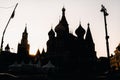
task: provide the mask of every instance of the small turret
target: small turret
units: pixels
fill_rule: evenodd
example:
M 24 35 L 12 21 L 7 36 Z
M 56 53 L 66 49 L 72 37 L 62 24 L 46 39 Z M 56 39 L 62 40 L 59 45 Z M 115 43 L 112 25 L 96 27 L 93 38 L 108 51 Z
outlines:
M 10 48 L 8 43 L 6 47 L 5 46 L 5 51 L 6 51 L 10 52 Z
M 63 6 L 62 11 L 62 15 L 65 16 L 65 8 Z
M 55 33 L 52 28 L 51 29 L 48 33 L 50 39 L 54 37 L 55 37 Z
M 40 54 L 40 50 L 38 49 L 36 53 L 37 56 L 41 55 Z
M 43 47 L 42 54 L 44 55 L 46 53 Z

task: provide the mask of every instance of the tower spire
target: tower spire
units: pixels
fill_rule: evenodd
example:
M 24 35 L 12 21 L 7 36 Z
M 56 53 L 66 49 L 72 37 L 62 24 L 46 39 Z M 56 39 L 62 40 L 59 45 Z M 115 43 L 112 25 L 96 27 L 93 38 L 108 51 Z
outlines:
M 88 27 L 90 26 L 89 22 L 88 25 L 87 23 Z
M 24 33 L 27 33 L 27 24 L 26 22 L 25 27 Z
M 63 5 L 62 11 L 62 15 L 65 16 L 65 9 Z
M 81 25 L 81 21 L 79 21 L 79 25 Z
M 88 22 L 87 26 L 88 25 L 86 36 L 85 40 L 88 42 L 93 44 L 94 43 L 93 40 L 92 35 L 90 29 L 90 24 Z
M 59 32 L 62 31 L 66 33 L 69 33 L 68 23 L 65 16 L 65 8 L 63 6 L 62 11 L 62 17 L 58 24 L 55 28 L 55 32 Z

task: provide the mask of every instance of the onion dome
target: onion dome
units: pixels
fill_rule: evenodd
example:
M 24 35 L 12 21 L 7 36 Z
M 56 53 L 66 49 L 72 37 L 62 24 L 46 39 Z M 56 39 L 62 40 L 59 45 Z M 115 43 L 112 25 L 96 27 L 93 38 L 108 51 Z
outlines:
M 55 32 L 59 32 L 62 31 L 70 33 L 69 32 L 68 23 L 65 16 L 65 8 L 63 6 L 62 11 L 62 17 L 60 21 L 59 20 L 59 24 L 55 27 Z
M 78 28 L 77 28 L 75 32 L 78 37 L 83 37 L 85 33 L 85 30 L 82 28 L 81 23 Z
M 53 35 L 54 37 L 55 33 L 52 28 L 51 29 L 48 33 L 49 37 L 51 35 Z

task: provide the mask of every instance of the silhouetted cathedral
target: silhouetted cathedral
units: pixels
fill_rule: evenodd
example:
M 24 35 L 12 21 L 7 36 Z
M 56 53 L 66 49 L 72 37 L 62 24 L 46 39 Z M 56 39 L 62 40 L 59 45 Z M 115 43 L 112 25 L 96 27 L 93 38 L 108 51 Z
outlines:
M 96 67 L 97 58 L 96 55 L 94 42 L 92 38 L 92 35 L 90 29 L 90 25 L 88 22 L 88 28 L 86 33 L 85 31 L 81 25 L 80 23 L 79 25 L 75 32 L 77 36 L 77 37 L 70 33 L 69 32 L 69 26 L 65 16 L 65 8 L 62 8 L 62 17 L 58 24 L 53 31 L 53 29 L 50 30 L 48 34 L 49 38 L 49 40 L 47 42 L 47 53 L 46 51 L 47 59 L 48 59 L 57 67 L 64 69 L 68 69 L 69 71 L 69 68 L 74 71 L 76 71 L 80 69 L 80 71 L 85 72 L 83 71 L 88 71 L 88 72 L 94 68 Z M 85 38 L 84 39 L 85 32 L 86 34 Z M 54 35 L 57 34 L 56 36 Z
M 54 67 L 54 71 L 52 73 L 52 70 L 50 68 L 52 74 L 53 73 L 59 73 L 54 75 L 58 76 L 65 75 L 67 76 L 68 75 L 72 76 L 76 78 L 80 75 L 80 78 L 83 77 L 85 78 L 86 76 L 89 77 L 95 77 L 95 73 L 99 67 L 98 66 L 98 60 L 96 55 L 95 46 L 92 36 L 90 28 L 90 24 L 86 25 L 88 26 L 87 31 L 82 27 L 81 22 L 78 27 L 75 31 L 76 36 L 69 32 L 69 25 L 66 18 L 65 13 L 65 9 L 63 6 L 62 11 L 62 16 L 59 22 L 55 27 L 55 29 L 51 28 L 51 29 L 48 33 L 49 38 L 46 44 L 47 46 L 47 50 L 45 53 L 44 48 L 41 54 L 38 48 L 38 50 L 35 56 L 30 56 L 29 52 L 30 46 L 28 43 L 28 37 L 27 26 L 26 24 L 25 29 L 23 33 L 22 34 L 22 38 L 20 43 L 18 43 L 18 46 L 17 53 L 11 54 L 9 44 L 5 47 L 5 51 L 2 51 L 1 55 L 0 56 L 0 64 L 5 65 L 0 67 L 2 67 L 1 70 L 7 65 L 7 68 L 10 68 L 11 70 L 15 68 L 19 71 L 20 69 L 20 72 L 25 71 L 23 69 L 26 71 L 30 72 L 32 69 L 33 73 L 35 69 L 37 73 L 38 72 L 41 73 L 43 72 L 44 74 L 44 69 L 48 66 L 52 66 L 53 69 Z M 5 59 L 8 58 L 8 61 Z M 21 67 L 25 67 L 25 68 L 21 68 Z M 47 69 L 48 71 L 49 73 L 49 69 Z M 16 63 L 17 61 L 17 65 Z M 101 65 L 100 63 L 99 65 Z M 47 75 L 49 75 L 48 73 Z M 76 76 L 77 74 L 77 77 Z

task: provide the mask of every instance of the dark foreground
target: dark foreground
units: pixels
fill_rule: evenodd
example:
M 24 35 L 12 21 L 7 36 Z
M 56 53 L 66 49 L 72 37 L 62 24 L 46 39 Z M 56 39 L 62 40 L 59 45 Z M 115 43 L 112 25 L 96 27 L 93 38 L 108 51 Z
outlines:
M 73 73 L 75 74 L 69 73 L 48 73 L 50 72 L 46 73 L 42 74 L 44 73 L 40 74 L 42 73 L 26 73 L 28 74 L 24 73 L 20 72 L 22 73 L 0 73 L 0 80 L 120 80 L 120 71 L 114 71 L 116 72 L 112 72 L 108 74 L 107 73 L 105 74 L 101 74 L 97 75 L 99 74 L 93 74 L 95 75 L 91 74 L 87 75 L 86 76 L 82 74 L 77 74 Z

